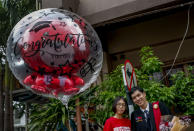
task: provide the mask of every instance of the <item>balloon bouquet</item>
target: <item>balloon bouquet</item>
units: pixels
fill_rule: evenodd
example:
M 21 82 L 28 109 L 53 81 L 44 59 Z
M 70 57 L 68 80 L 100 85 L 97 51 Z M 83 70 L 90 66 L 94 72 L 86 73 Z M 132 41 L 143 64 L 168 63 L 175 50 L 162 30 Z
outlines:
M 47 97 L 54 97 L 60 100 L 64 103 L 67 103 L 69 98 L 77 94 L 86 90 L 96 79 L 101 69 L 103 57 L 102 53 L 102 49 L 100 41 L 96 33 L 92 27 L 84 19 L 73 13 L 65 10 L 58 9 L 52 8 L 47 8 L 49 9 L 44 9 L 33 12 L 25 17 L 19 21 L 13 29 L 8 39 L 7 48 L 7 54 L 6 54 L 9 65 L 15 77 L 19 80 L 22 85 L 36 93 L 43 95 Z

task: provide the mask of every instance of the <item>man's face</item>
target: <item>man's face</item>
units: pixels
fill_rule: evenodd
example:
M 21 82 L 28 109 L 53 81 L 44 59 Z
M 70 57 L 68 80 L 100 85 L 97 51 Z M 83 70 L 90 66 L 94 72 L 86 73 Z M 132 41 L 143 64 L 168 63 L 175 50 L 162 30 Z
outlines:
M 146 104 L 147 100 L 146 99 L 146 95 L 144 91 L 143 93 L 137 90 L 131 95 L 131 96 L 134 103 L 140 107 L 142 107 Z

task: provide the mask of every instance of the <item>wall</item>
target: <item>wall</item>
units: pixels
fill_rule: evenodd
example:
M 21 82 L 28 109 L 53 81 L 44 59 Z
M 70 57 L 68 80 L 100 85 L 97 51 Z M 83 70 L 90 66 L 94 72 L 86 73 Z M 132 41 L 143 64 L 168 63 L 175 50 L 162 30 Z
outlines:
M 62 6 L 62 0 L 42 0 L 42 8 L 61 8 Z
M 118 6 L 120 6 L 124 4 L 126 4 L 137 0 L 118 0 L 120 1 L 116 0 L 80 0 L 79 13 L 80 15 L 85 16 L 91 15 L 96 13 L 99 12 L 109 9 L 114 8 Z
M 78 9 L 79 4 L 79 0 L 42 0 L 42 8 L 59 8 L 71 11 L 71 12 L 75 12 L 76 13 Z
M 178 49 L 180 43 L 185 31 L 187 20 L 187 12 L 179 12 L 148 21 L 144 21 L 136 24 L 121 27 L 114 30 L 109 31 L 106 35 L 107 42 L 103 43 L 103 44 L 107 45 L 108 53 L 113 57 L 117 57 L 117 60 L 113 60 L 110 64 L 113 68 L 117 65 L 124 62 L 125 59 L 120 58 L 122 54 L 138 67 L 139 61 L 138 52 L 142 46 L 150 45 L 154 48 L 155 54 L 159 56 L 163 62 L 169 63 L 173 60 Z M 137 14 L 143 11 L 153 10 L 161 8 L 161 4 L 165 7 L 171 6 L 169 5 L 178 0 L 118 0 L 76 0 L 79 1 L 78 14 L 82 16 L 93 25 L 109 20 L 113 20 L 114 18 L 118 18 L 123 16 Z M 193 54 L 192 50 L 193 46 L 193 36 L 194 34 L 192 30 L 189 30 L 188 39 L 186 39 L 179 55 L 178 60 L 193 59 Z M 51 7 L 56 4 L 56 6 L 61 7 L 61 4 L 65 4 L 65 0 L 59 0 L 55 1 L 51 0 L 42 0 L 43 4 L 43 7 Z M 189 17 L 191 18 L 191 25 L 190 29 L 192 29 L 193 25 L 193 17 Z M 169 6 L 164 6 L 166 3 Z
M 148 9 L 158 6 L 168 3 L 176 1 L 177 0 L 80 0 L 80 5 L 78 10 L 78 14 L 82 16 L 92 24 L 96 24 L 116 18 L 127 15 L 135 13 Z
M 187 11 L 183 11 L 171 14 L 148 21 L 144 21 L 139 23 L 111 30 L 107 33 L 107 37 L 108 53 L 113 57 L 118 59 L 112 61 L 113 69 L 117 65 L 124 62 L 125 59 L 129 59 L 133 63 L 137 66 L 139 65 L 139 59 L 138 54 L 142 46 L 148 45 L 152 46 L 156 55 L 164 62 L 168 62 L 173 60 L 175 56 L 184 34 L 186 29 L 187 21 Z M 194 51 L 193 53 L 194 45 L 194 8 L 190 13 L 190 26 L 188 31 L 187 38 L 184 42 L 178 57 L 178 60 L 183 60 L 190 59 L 194 60 Z M 126 55 L 124 59 L 120 59 L 121 55 Z
M 102 22 L 110 20 L 127 15 L 135 13 L 152 8 L 154 7 L 163 5 L 169 3 L 177 1 L 175 0 L 70 0 L 42 0 L 42 8 L 59 8 L 64 7 L 64 9 L 69 9 L 68 5 L 70 5 L 79 15 L 84 17 L 89 23 L 94 24 L 102 23 Z M 80 7 L 74 7 L 74 3 L 76 2 L 76 6 L 77 6 L 78 3 Z M 71 1 L 76 1 L 74 2 Z

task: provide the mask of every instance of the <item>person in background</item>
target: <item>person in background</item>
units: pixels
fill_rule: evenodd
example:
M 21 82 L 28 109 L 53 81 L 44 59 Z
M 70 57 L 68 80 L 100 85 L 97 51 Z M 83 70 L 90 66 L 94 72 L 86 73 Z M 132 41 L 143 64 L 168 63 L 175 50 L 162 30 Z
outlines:
M 159 131 L 160 117 L 160 116 L 165 115 L 169 115 L 171 114 L 169 110 L 165 105 L 164 103 L 159 102 L 149 103 L 146 98 L 146 93 L 142 88 L 138 87 L 133 87 L 135 88 L 132 88 L 129 94 L 134 104 L 136 104 L 139 108 L 132 113 L 131 117 L 132 131 Z
M 124 114 L 128 114 L 128 109 L 126 100 L 121 96 L 117 97 L 114 101 L 112 106 L 112 110 L 115 114 L 114 116 L 107 119 L 104 126 L 103 131 L 131 131 L 131 122 L 128 118 L 124 118 Z

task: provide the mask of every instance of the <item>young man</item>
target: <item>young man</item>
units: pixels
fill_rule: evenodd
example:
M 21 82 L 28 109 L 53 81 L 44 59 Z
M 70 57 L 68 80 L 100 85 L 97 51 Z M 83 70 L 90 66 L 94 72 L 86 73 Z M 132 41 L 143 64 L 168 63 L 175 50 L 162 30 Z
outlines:
M 142 88 L 138 87 L 135 87 L 131 89 L 130 94 L 129 94 L 132 100 L 139 108 L 132 113 L 131 120 L 132 131 L 159 131 L 159 127 L 160 117 L 162 115 L 170 115 L 170 111 L 169 110 L 163 103 L 159 102 L 153 103 L 149 103 L 146 98 L 146 94 Z

